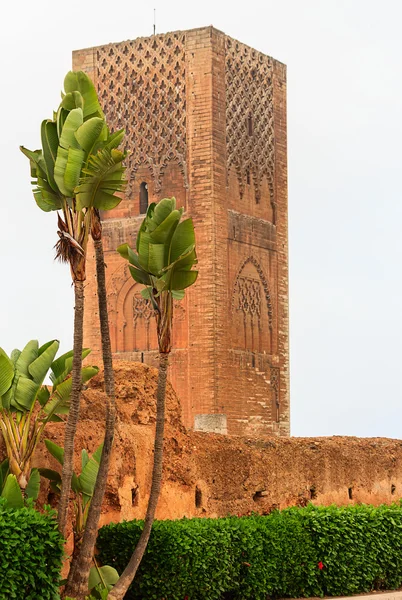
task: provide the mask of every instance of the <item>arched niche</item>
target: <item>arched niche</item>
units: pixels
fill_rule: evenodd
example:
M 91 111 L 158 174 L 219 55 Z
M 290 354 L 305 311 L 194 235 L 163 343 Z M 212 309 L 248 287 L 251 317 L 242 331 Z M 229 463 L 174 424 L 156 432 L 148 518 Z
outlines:
M 148 184 L 146 181 L 142 181 L 139 187 L 139 212 L 141 215 L 145 215 L 147 211 L 149 203 Z
M 111 334 L 112 352 L 119 353 L 140 351 L 144 352 L 157 350 L 158 347 L 155 316 L 149 301 L 142 297 L 141 292 L 144 287 L 133 280 L 126 263 L 117 269 L 110 278 L 107 286 L 110 330 Z M 188 347 L 187 299 L 174 302 L 173 339 L 173 347 L 178 350 Z
M 232 318 L 231 323 L 232 337 L 232 348 L 237 349 L 273 355 L 273 309 L 268 282 L 258 261 L 253 257 L 249 257 L 240 264 L 233 286 L 232 299 Z
M 161 174 L 161 188 L 158 194 L 158 199 L 175 196 L 177 208 L 186 207 L 187 190 L 185 178 L 183 170 L 183 166 L 176 157 L 170 157 L 163 166 Z
M 127 352 L 157 350 L 158 346 L 155 320 L 154 315 L 150 301 L 143 298 L 141 294 L 143 287 L 133 280 L 130 276 L 118 293 L 117 302 L 117 337 L 116 352 Z

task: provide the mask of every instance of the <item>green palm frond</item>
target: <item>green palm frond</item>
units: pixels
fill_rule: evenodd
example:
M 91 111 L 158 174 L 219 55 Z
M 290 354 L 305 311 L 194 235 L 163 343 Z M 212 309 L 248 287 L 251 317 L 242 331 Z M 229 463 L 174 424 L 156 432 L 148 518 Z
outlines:
M 116 194 L 124 191 L 128 181 L 124 180 L 125 168 L 122 163 L 127 153 L 105 147 L 98 151 L 96 155 L 90 155 L 87 166 L 82 169 L 82 176 L 78 185 L 75 189 L 77 208 L 79 210 L 86 208 L 95 208 L 99 210 L 108 210 L 118 205 L 121 200 Z

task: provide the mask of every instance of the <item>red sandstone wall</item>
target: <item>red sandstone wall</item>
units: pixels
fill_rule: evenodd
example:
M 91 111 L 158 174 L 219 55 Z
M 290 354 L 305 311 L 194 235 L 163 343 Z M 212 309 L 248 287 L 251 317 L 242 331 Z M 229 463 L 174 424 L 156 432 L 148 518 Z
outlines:
M 105 253 L 108 270 L 108 297 L 113 350 L 116 358 L 140 360 L 155 365 L 157 339 L 151 313 L 115 249 L 120 243 L 134 241 L 141 219 L 139 215 L 139 188 L 142 181 L 148 184 L 150 202 L 173 194 L 194 220 L 199 260 L 199 279 L 176 310 L 174 347 L 169 376 L 182 401 L 184 424 L 193 428 L 195 415 L 221 413 L 227 415 L 229 434 L 289 435 L 287 240 L 286 102 L 286 70 L 284 65 L 232 39 L 211 27 L 177 32 L 74 52 L 74 69 L 85 69 L 95 82 L 109 122 L 113 128 L 126 127 L 127 136 L 129 188 L 119 207 L 104 216 Z M 86 296 L 85 342 L 99 355 L 97 298 L 93 278 L 89 279 Z M 89 275 L 95 270 L 91 263 Z

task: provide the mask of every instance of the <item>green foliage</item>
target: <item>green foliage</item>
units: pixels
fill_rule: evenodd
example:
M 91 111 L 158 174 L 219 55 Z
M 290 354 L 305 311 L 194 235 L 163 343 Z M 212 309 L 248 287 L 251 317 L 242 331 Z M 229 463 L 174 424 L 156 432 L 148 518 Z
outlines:
M 63 415 L 68 414 L 72 387 L 72 350 L 55 359 L 60 343 L 56 340 L 52 340 L 39 347 L 38 340 L 30 340 L 22 350 L 15 349 L 9 357 L 0 347 L 0 429 L 5 442 L 8 460 L 7 469 L 10 474 L 3 475 L 4 467 L 0 467 L 0 487 L 3 491 L 2 495 L 8 499 L 12 506 L 22 506 L 22 496 L 17 493 L 15 483 L 23 490 L 26 496 L 35 500 L 38 496 L 40 479 L 38 471 L 31 468 L 31 461 L 37 445 L 47 424 L 52 421 L 61 421 Z M 98 367 L 87 366 L 82 369 L 82 383 L 86 382 L 98 372 Z M 48 372 L 53 385 L 51 389 L 43 384 Z M 86 348 L 83 352 L 83 359 L 90 353 Z
M 21 146 L 21 151 L 29 159 L 34 198 L 40 209 L 46 212 L 58 211 L 58 233 L 59 239 L 56 245 L 56 257 L 70 265 L 73 282 L 85 281 L 86 275 L 85 262 L 89 235 L 95 233 L 100 211 L 108 210 L 116 206 L 122 200 L 117 194 L 124 191 L 127 182 L 124 178 L 125 170 L 123 163 L 127 153 L 117 149 L 124 137 L 124 129 L 111 133 L 106 122 L 105 116 L 100 106 L 94 84 L 85 72 L 68 72 L 65 78 L 61 104 L 51 120 L 43 120 L 41 127 L 41 148 L 33 151 Z M 2 382 L 0 378 L 0 392 L 2 387 Z
M 91 568 L 88 583 L 88 587 L 91 592 L 91 596 L 99 600 L 102 600 L 107 597 L 108 593 L 118 581 L 119 575 L 116 569 L 107 565 L 99 567 L 95 559 L 95 566 Z
M 184 208 L 176 209 L 176 203 L 175 198 L 166 198 L 150 205 L 138 233 L 136 243 L 136 252 L 126 244 L 121 245 L 117 250 L 123 258 L 129 261 L 130 272 L 135 281 L 147 287 L 142 292 L 143 297 L 150 300 L 155 310 L 159 351 L 165 355 L 171 351 L 171 341 L 173 310 L 173 299 L 182 299 L 185 294 L 184 290 L 192 285 L 197 280 L 198 272 L 192 269 L 197 263 L 194 228 L 191 218 L 180 222 Z
M 96 450 L 90 458 L 86 449 L 82 450 L 81 458 L 82 468 L 80 475 L 73 472 L 71 484 L 71 488 L 75 495 L 74 505 L 75 509 L 74 534 L 81 535 L 85 528 L 91 500 L 94 492 L 97 477 L 102 453 L 103 443 Z M 39 468 L 39 473 L 50 481 L 51 490 L 56 494 L 60 494 L 62 482 L 61 475 L 58 471 L 45 468 Z M 62 466 L 64 462 L 64 449 L 50 440 L 46 439 L 45 444 L 49 452 L 59 463 Z
M 55 600 L 59 598 L 58 591 L 63 552 L 62 546 L 63 541 L 58 529 L 53 513 L 42 514 L 30 508 L 11 509 L 5 506 L 5 502 L 0 500 L 0 600 Z
M 21 146 L 22 152 L 30 159 L 31 173 L 34 180 L 34 197 L 39 207 L 46 212 L 63 208 L 67 198 L 77 197 L 78 211 L 85 207 L 106 210 L 115 206 L 122 200 L 113 194 L 123 190 L 125 185 L 123 161 L 125 153 L 116 149 L 124 137 L 124 130 L 111 134 L 106 124 L 105 117 L 99 103 L 94 85 L 88 76 L 83 72 L 69 72 L 66 76 L 64 82 L 65 93 L 62 94 L 62 100 L 53 120 L 42 121 L 41 130 L 42 148 L 33 152 Z
M 183 297 L 182 291 L 194 283 L 198 273 L 190 269 L 197 263 L 195 247 L 195 237 L 192 219 L 186 219 L 180 223 L 184 208 L 176 209 L 176 202 L 174 198 L 166 198 L 149 206 L 146 214 L 137 236 L 136 253 L 127 244 L 123 244 L 117 249 L 121 256 L 129 261 L 131 275 L 137 282 L 147 286 L 147 290 L 142 294 L 147 298 L 151 297 L 154 301 L 164 291 L 169 291 L 177 293 L 177 297 Z
M 398 505 L 375 507 L 365 505 L 318 507 L 311 505 L 305 508 L 293 508 L 274 512 L 267 516 L 231 517 L 220 519 L 197 519 L 155 522 L 149 544 L 135 580 L 125 598 L 140 600 L 183 600 L 186 596 L 192 600 L 220 600 L 224 598 L 236 600 L 264 600 L 268 597 L 307 597 L 329 595 L 348 595 L 383 589 L 394 589 L 402 585 L 402 507 Z M 100 562 L 114 566 L 120 573 L 124 569 L 138 540 L 143 524 L 141 520 L 105 526 L 100 530 L 97 543 Z

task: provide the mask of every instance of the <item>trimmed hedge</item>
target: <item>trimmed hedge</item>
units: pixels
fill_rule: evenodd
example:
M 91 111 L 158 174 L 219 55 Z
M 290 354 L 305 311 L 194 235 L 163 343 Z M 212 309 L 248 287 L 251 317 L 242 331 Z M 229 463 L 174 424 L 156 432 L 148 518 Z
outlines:
M 26 507 L 19 509 L 6 508 L 3 502 L 0 502 L 0 600 L 54 600 L 59 599 L 59 584 L 63 553 L 63 540 L 58 531 L 56 521 L 52 513 L 42 514 L 32 508 Z
M 275 511 L 268 516 L 232 517 L 217 519 L 189 519 L 155 522 L 150 542 L 134 583 L 126 596 L 129 600 L 265 600 L 269 597 L 305 597 L 329 595 L 348 595 L 382 589 L 394 589 L 402 585 L 402 507 L 398 505 L 375 507 L 363 505 L 320 507 L 310 505 L 305 508 L 290 508 L 283 511 Z M 124 569 L 139 537 L 143 521 L 133 521 L 105 526 L 99 532 L 97 544 L 101 563 L 113 566 L 120 572 Z

